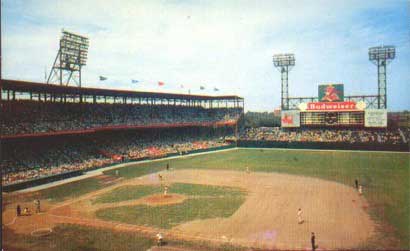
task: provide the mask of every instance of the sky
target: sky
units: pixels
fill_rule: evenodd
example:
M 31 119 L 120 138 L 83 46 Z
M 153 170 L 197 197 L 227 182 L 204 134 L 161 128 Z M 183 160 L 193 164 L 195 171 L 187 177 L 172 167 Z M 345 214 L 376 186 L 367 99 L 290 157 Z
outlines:
M 239 0 L 202 1 L 108 0 L 104 1 L 96 0 L 1 0 L 2 78 L 42 82 L 50 70 L 56 56 L 62 29 L 89 37 L 90 43 L 87 65 L 82 70 L 82 86 L 143 91 L 201 94 L 206 95 L 238 95 L 245 98 L 245 111 L 271 111 L 280 106 L 280 96 L 281 80 L 279 71 L 272 65 L 272 55 L 282 53 L 295 53 L 296 64 L 289 74 L 289 96 L 318 96 L 317 85 L 325 83 L 344 83 L 345 95 L 377 95 L 377 68 L 368 59 L 368 47 L 393 44 L 396 48 L 396 58 L 387 66 L 387 91 L 388 109 L 394 111 L 410 109 L 410 1 L 394 0 L 383 1 L 317 0 L 312 1 L 278 0 L 243 1 Z M 107 77 L 106 81 L 100 81 L 99 76 Z M 131 83 L 131 79 L 138 80 L 138 84 Z M 158 81 L 164 82 L 163 86 L 157 85 Z

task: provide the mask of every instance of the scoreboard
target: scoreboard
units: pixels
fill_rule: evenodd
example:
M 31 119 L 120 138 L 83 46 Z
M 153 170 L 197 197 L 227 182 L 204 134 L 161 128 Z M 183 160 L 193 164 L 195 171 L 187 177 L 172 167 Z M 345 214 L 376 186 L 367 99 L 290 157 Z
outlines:
M 301 125 L 310 126 L 325 126 L 323 125 L 330 126 L 362 126 L 364 123 L 364 111 L 359 111 L 357 112 L 301 112 L 300 117 Z
M 366 103 L 362 101 L 357 102 L 353 101 L 344 101 L 343 85 L 339 84 L 336 85 L 331 84 L 327 85 L 319 85 L 319 102 L 300 103 L 297 110 L 288 110 L 282 111 L 281 118 L 281 123 L 282 127 L 374 127 L 376 128 L 387 127 L 387 110 L 383 109 L 366 109 Z

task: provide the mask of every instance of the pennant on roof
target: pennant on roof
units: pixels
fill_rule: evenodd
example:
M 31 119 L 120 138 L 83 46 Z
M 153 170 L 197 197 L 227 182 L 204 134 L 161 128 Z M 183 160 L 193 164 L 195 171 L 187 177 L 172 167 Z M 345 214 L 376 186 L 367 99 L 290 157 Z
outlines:
M 200 90 L 204 90 L 206 88 L 204 86 L 200 86 Z
M 183 89 L 184 87 L 184 85 L 180 85 L 180 88 Z
M 163 82 L 159 81 L 158 84 L 159 86 L 163 86 L 165 84 Z
M 132 79 L 131 82 L 134 83 L 138 83 L 140 81 Z
M 101 76 L 99 76 L 99 80 L 102 81 L 108 80 L 107 79 L 107 77 Z
M 219 89 L 215 87 L 214 90 L 215 91 L 219 91 Z

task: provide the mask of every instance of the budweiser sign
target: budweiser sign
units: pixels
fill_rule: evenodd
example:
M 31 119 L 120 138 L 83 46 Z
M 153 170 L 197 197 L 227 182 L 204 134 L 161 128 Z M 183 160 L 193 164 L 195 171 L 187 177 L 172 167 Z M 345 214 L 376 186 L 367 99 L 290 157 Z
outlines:
M 352 101 L 346 101 L 344 102 L 311 102 L 307 103 L 307 105 L 306 110 L 311 111 L 346 111 L 357 110 L 361 110 L 361 108 L 357 107 L 356 102 Z

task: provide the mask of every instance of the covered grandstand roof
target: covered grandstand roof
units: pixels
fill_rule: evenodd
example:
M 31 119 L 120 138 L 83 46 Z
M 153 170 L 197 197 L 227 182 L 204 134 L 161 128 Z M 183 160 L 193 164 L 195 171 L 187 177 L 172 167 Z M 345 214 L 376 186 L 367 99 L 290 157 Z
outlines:
M 102 89 L 100 88 L 87 88 L 81 87 L 65 86 L 50 84 L 34 82 L 20 81 L 16 80 L 2 79 L 0 87 L 3 89 L 8 90 L 19 92 L 37 92 L 42 93 L 65 94 L 75 94 L 103 96 L 130 97 L 156 98 L 169 99 L 199 100 L 211 100 L 244 99 L 241 97 L 233 95 L 217 96 L 197 95 L 179 94 L 167 93 L 147 92 L 143 92 L 127 90 Z

